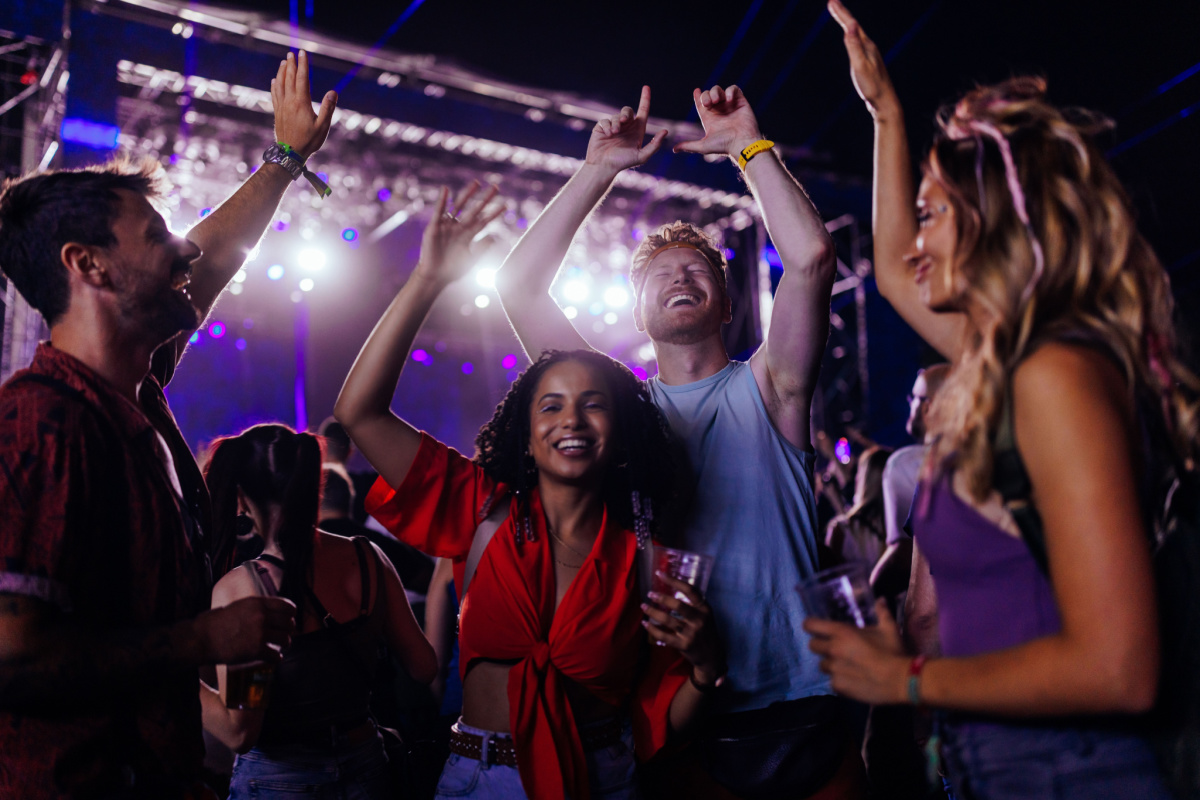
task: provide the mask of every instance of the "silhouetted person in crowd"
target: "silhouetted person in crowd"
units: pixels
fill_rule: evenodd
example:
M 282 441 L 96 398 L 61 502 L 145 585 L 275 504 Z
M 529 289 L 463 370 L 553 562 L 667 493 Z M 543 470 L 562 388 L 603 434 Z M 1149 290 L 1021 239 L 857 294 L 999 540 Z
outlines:
M 50 341 L 39 345 L 32 364 L 0 387 L 0 796 L 29 798 L 90 797 L 173 798 L 204 796 L 198 783 L 203 752 L 197 684 L 200 665 L 276 659 L 294 630 L 294 606 L 285 599 L 254 597 L 208 612 L 212 571 L 227 568 L 234 541 L 212 541 L 209 493 L 163 394 L 189 338 L 262 235 L 294 175 L 278 162 L 263 166 L 184 238 L 172 234 L 159 210 L 165 197 L 161 169 L 153 161 L 139 167 L 117 162 L 100 167 L 40 174 L 7 183 L 0 195 L 0 269 L 50 326 Z M 276 139 L 293 147 L 297 160 L 310 156 L 325 141 L 337 96 L 330 91 L 315 115 L 310 101 L 306 55 L 283 61 L 272 84 Z

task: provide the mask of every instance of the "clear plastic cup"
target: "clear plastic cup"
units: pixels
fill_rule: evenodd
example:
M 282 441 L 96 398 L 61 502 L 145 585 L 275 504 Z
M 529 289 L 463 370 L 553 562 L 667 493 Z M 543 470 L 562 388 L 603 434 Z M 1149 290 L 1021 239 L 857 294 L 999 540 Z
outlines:
M 864 564 L 854 563 L 819 571 L 797 586 L 808 617 L 849 623 L 861 628 L 879 624 L 874 607 L 875 599 L 870 586 L 868 573 Z
M 656 574 L 660 571 L 669 576 L 697 588 L 701 594 L 706 592 L 714 563 L 714 556 L 654 545 L 652 549 L 652 570 L 651 591 L 668 596 L 675 595 L 677 599 L 686 600 L 682 593 L 678 593 Z

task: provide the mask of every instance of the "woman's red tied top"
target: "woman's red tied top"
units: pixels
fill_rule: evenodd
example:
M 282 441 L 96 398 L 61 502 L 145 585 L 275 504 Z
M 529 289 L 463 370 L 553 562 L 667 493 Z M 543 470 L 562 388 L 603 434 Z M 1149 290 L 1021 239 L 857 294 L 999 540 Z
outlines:
M 617 710 L 628 702 L 638 756 L 646 760 L 666 743 L 670 702 L 691 671 L 675 650 L 653 647 L 647 670 L 636 675 L 642 648 L 646 646 L 635 571 L 636 536 L 606 517 L 593 547 L 555 612 L 556 580 L 553 558 L 538 492 L 530 496 L 530 520 L 537 532 L 536 540 L 517 544 L 514 525 L 521 515 L 516 502 L 480 560 L 460 615 L 460 669 L 464 678 L 476 659 L 518 660 L 508 675 L 510 721 L 522 784 L 533 800 L 590 797 L 583 746 L 566 693 L 566 681 L 574 682 Z M 453 559 L 456 582 L 461 587 L 467 554 L 489 499 L 506 495 L 506 487 L 489 479 L 478 465 L 424 433 L 416 459 L 401 486 L 393 490 L 381 478 L 366 499 L 366 509 L 401 540 L 429 554 Z

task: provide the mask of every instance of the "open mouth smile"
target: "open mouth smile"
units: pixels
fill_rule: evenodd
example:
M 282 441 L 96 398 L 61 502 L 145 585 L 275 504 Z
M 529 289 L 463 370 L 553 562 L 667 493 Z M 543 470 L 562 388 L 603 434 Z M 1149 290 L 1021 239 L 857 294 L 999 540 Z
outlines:
M 694 294 L 686 293 L 680 293 L 670 297 L 663 303 L 664 307 L 669 309 L 681 306 L 695 307 L 700 305 L 700 297 Z
M 583 437 L 569 437 L 558 441 L 553 446 L 555 450 L 566 455 L 580 455 L 590 450 L 594 445 L 594 440 Z

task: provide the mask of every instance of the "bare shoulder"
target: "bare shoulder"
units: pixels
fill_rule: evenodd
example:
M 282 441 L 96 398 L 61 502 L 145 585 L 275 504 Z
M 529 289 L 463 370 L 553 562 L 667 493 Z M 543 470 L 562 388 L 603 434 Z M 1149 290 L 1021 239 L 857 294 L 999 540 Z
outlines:
M 1066 342 L 1050 342 L 1040 347 L 1027 357 L 1015 370 L 1012 381 L 1013 394 L 1017 412 L 1021 411 L 1021 406 L 1038 408 L 1040 413 L 1058 411 L 1074 413 L 1115 405 L 1122 410 L 1127 410 L 1128 386 L 1124 375 L 1113 359 L 1094 347 Z
M 212 608 L 220 608 L 241 599 L 258 595 L 257 586 L 248 571 L 254 567 L 243 565 L 234 568 L 224 575 L 215 585 L 212 592 Z

